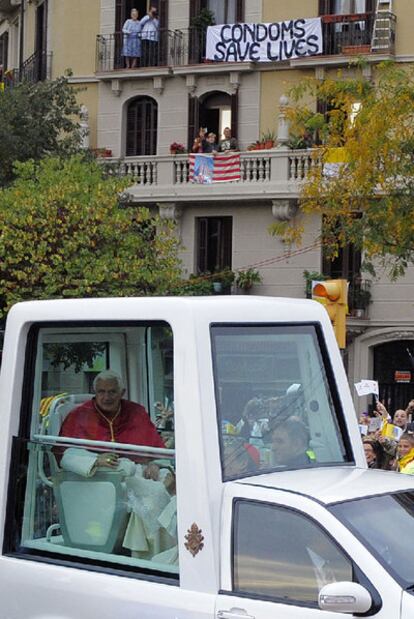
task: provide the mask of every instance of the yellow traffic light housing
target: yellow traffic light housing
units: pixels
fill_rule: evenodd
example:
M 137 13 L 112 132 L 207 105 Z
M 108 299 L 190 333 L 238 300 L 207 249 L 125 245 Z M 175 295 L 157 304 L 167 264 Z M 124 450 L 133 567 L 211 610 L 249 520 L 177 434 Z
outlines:
M 346 348 L 346 327 L 347 299 L 348 287 L 347 280 L 340 279 L 316 282 L 313 287 L 312 292 L 312 298 L 324 305 L 333 324 L 336 338 L 340 348 Z

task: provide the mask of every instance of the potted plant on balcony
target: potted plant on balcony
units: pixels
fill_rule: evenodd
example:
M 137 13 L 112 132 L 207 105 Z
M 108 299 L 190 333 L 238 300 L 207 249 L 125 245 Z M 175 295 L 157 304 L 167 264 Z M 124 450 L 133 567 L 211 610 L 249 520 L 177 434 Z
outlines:
M 357 281 L 350 283 L 348 297 L 349 295 L 349 309 L 351 315 L 357 318 L 362 318 L 366 317 L 367 308 L 373 298 L 369 287 L 369 283 L 356 280 Z
M 170 144 L 170 154 L 176 155 L 177 154 L 182 154 L 186 152 L 185 148 L 183 144 L 176 142 L 174 142 Z
M 238 271 L 235 282 L 238 289 L 244 291 L 244 293 L 248 293 L 255 284 L 260 284 L 262 281 L 262 277 L 258 270 L 251 268 L 247 268 L 249 269 Z
M 197 15 L 194 16 L 191 21 L 191 26 L 189 44 L 189 54 L 191 63 L 206 62 L 205 54 L 206 34 L 208 27 L 215 25 L 215 13 L 206 7 L 200 10 Z
M 275 143 L 276 137 L 275 133 L 271 131 L 268 128 L 267 132 L 262 133 L 262 143 L 264 143 L 264 148 L 266 149 L 272 149 Z
M 235 279 L 235 274 L 229 267 L 225 267 L 213 273 L 212 278 L 212 283 L 214 292 L 219 294 L 222 293 L 226 294 L 230 293 L 230 289 Z

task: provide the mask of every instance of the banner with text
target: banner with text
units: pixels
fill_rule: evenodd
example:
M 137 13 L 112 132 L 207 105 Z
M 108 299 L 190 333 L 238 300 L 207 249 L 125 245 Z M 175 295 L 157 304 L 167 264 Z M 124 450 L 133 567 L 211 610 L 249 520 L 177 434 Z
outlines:
M 245 24 L 227 24 L 208 27 L 207 34 L 206 56 L 208 60 L 231 62 L 271 62 L 280 61 L 319 54 L 323 52 L 322 26 L 320 18 L 302 18 L 282 22 Z

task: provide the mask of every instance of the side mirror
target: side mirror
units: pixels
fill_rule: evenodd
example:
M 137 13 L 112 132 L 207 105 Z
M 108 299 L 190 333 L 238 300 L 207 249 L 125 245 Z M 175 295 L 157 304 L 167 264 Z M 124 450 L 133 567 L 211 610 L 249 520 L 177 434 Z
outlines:
M 357 583 L 351 582 L 336 582 L 323 586 L 319 593 L 318 600 L 320 609 L 332 612 L 353 614 L 354 613 L 364 613 L 370 610 L 373 601 L 369 592 L 364 587 Z

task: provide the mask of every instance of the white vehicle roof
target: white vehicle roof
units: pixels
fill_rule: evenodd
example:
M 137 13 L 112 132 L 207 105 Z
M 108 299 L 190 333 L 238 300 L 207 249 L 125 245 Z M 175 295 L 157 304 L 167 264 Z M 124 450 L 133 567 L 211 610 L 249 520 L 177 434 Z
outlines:
M 365 497 L 407 491 L 414 491 L 414 477 L 396 472 L 348 467 L 335 467 L 333 468 L 320 468 L 280 472 L 252 477 L 236 481 L 239 483 L 276 489 L 306 496 L 325 505 Z
M 180 318 L 183 312 L 193 312 L 197 318 L 209 316 L 210 320 L 216 322 L 220 320 L 241 322 L 245 320 L 250 322 L 256 318 L 259 321 L 286 322 L 309 322 L 316 321 L 329 324 L 329 320 L 325 311 L 320 304 L 309 300 L 278 297 L 268 297 L 236 295 L 238 296 L 225 295 L 214 297 L 136 297 L 89 299 L 73 299 L 42 301 L 31 301 L 16 304 L 9 313 L 9 320 L 50 320 L 54 321 L 83 319 L 87 320 L 130 319 L 137 319 L 137 312 L 151 314 L 154 320 L 170 316 Z M 116 315 L 112 314 L 116 308 Z

